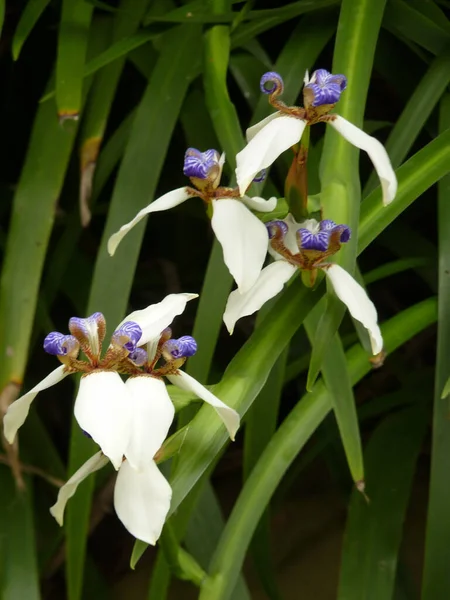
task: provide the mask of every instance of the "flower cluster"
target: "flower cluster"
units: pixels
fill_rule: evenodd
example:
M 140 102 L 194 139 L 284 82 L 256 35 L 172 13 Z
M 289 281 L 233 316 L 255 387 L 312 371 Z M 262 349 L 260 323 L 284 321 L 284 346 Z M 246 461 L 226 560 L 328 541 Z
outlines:
M 361 322 L 368 331 L 375 356 L 382 351 L 383 343 L 375 308 L 361 285 L 344 269 L 330 260 L 351 237 L 350 227 L 324 218 L 306 218 L 297 222 L 291 214 L 264 224 L 257 213 L 272 213 L 277 206 L 277 198 L 266 199 L 246 195 L 252 181 L 261 181 L 267 168 L 285 151 L 291 149 L 306 162 L 301 143 L 306 128 L 319 123 L 327 123 L 353 145 L 367 152 L 380 179 L 384 205 L 391 203 L 396 193 L 397 181 L 386 151 L 380 142 L 332 111 L 347 86 L 346 76 L 319 69 L 304 78 L 303 107 L 287 106 L 280 98 L 284 88 L 282 77 L 273 71 L 263 74 L 260 84 L 275 112 L 246 131 L 248 145 L 236 155 L 236 188 L 221 185 L 225 156 L 212 148 L 203 152 L 190 147 L 185 154 L 183 171 L 191 184 L 166 193 L 143 209 L 108 240 L 108 253 L 114 255 L 123 237 L 147 215 L 173 208 L 194 197 L 202 200 L 211 219 L 211 226 L 223 250 L 224 261 L 238 286 L 228 298 L 223 319 L 231 335 L 237 320 L 260 309 L 262 305 L 281 291 L 286 283 L 301 270 L 303 282 L 312 287 L 321 273 L 355 319 Z M 196 353 L 197 343 L 190 335 L 173 339 L 170 324 L 196 294 L 171 294 L 159 303 L 129 314 L 113 333 L 106 351 L 102 352 L 106 331 L 105 319 L 100 312 L 83 319 L 75 317 L 69 320 L 69 335 L 53 331 L 44 340 L 44 350 L 58 358 L 61 365 L 9 407 L 4 419 L 4 435 L 11 444 L 25 419 L 36 395 L 71 374 L 80 373 L 81 378 L 73 412 L 82 430 L 99 445 L 100 451 L 85 463 L 60 490 L 57 501 L 50 511 L 61 525 L 65 506 L 81 481 L 110 461 L 118 472 L 114 496 L 115 509 L 121 521 L 134 536 L 151 544 L 158 539 L 170 506 L 172 489 L 156 465 L 155 456 L 166 438 L 174 418 L 174 410 L 164 380 L 192 393 L 214 408 L 233 440 L 239 425 L 239 415 L 181 369 L 186 359 Z M 268 253 L 274 261 L 263 267 Z
M 60 490 L 57 501 L 50 511 L 61 525 L 65 506 L 81 481 L 110 461 L 118 472 L 114 495 L 114 503 L 117 514 L 127 529 L 137 538 L 153 545 L 158 538 L 170 506 L 171 494 L 170 486 L 155 464 L 154 457 L 166 438 L 174 417 L 174 409 L 163 378 L 175 385 L 194 394 L 212 406 L 224 423 L 233 439 L 239 426 L 239 416 L 202 385 L 180 369 L 187 357 L 194 355 L 198 347 L 193 337 L 187 335 L 174 340 L 169 326 L 175 317 L 183 312 L 188 301 L 194 299 L 196 294 L 171 294 L 159 303 L 131 313 L 116 329 L 103 356 L 102 349 L 106 331 L 105 319 L 101 313 L 95 313 L 87 318 L 73 317 L 69 322 L 70 335 L 52 331 L 44 340 L 44 350 L 57 357 L 62 364 L 37 385 L 10 406 L 4 418 L 5 437 L 11 444 L 27 416 L 31 405 L 38 393 L 54 385 L 70 374 L 81 373 L 81 378 L 74 408 L 74 414 L 82 430 L 98 444 L 101 450 L 84 464 Z M 86 358 L 78 358 L 81 349 Z M 128 376 L 125 382 L 119 374 Z

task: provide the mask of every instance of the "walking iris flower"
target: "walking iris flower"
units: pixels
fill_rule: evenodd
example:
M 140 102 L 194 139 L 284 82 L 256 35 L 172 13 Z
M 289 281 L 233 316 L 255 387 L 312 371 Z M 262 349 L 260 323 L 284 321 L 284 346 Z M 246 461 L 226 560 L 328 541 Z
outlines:
M 290 107 L 278 99 L 284 88 L 283 80 L 278 73 L 270 72 L 264 74 L 260 81 L 261 91 L 269 95 L 269 101 L 278 111 L 246 130 L 248 144 L 236 157 L 237 164 L 236 173 L 239 190 L 243 195 L 256 174 L 269 166 L 285 151 L 299 142 L 306 127 L 321 122 L 328 123 L 353 145 L 367 152 L 380 179 L 383 195 L 383 204 L 387 205 L 394 199 L 397 189 L 397 180 L 385 148 L 378 140 L 363 131 L 339 115 L 329 114 L 345 89 L 347 84 L 345 75 L 333 75 L 323 69 L 315 70 L 310 79 L 307 72 L 303 92 L 304 108 L 294 106 Z
M 133 220 L 121 227 L 119 231 L 112 235 L 108 242 L 108 252 L 112 256 L 125 235 L 148 214 L 170 209 L 193 197 L 200 197 L 205 204 L 212 207 L 211 225 L 224 253 L 224 260 L 240 291 L 245 292 L 254 284 L 263 266 L 267 248 L 267 232 L 265 226 L 249 209 L 265 212 L 272 212 L 276 206 L 276 197 L 266 201 L 258 197 L 251 198 L 240 193 L 238 188 L 219 187 L 225 157 L 216 151 L 211 149 L 204 152 L 191 148 L 186 151 L 184 163 L 184 174 L 190 178 L 193 187 L 186 186 L 167 193 L 137 213 Z
M 169 326 L 175 317 L 183 312 L 188 301 L 196 298 L 197 294 L 171 294 L 159 303 L 131 313 L 115 330 L 105 354 L 101 357 L 106 328 L 105 319 L 101 313 L 96 313 L 85 319 L 74 317 L 69 322 L 70 335 L 53 332 L 44 339 L 44 349 L 58 358 L 62 364 L 28 392 L 10 406 L 4 418 L 4 431 L 6 439 L 12 444 L 18 430 L 26 419 L 32 402 L 39 392 L 50 387 L 72 373 L 82 373 L 74 410 L 75 416 L 80 426 L 100 447 L 101 451 L 85 463 L 61 489 L 52 513 L 61 524 L 65 505 L 83 479 L 106 464 L 110 460 L 118 472 L 114 501 L 117 514 L 126 528 L 136 537 L 154 545 L 160 533 L 170 506 L 171 488 L 155 464 L 154 457 L 166 438 L 174 417 L 174 408 L 164 383 L 164 377 L 183 389 L 193 393 L 213 407 L 224 423 L 233 440 L 239 425 L 239 415 L 193 378 L 180 370 L 187 358 L 195 354 L 197 347 L 195 340 L 188 335 L 174 340 Z M 129 375 L 125 383 L 118 373 Z M 80 349 L 87 360 L 78 359 Z
M 342 243 L 348 242 L 351 234 L 349 226 L 337 225 L 332 220 L 324 220 L 317 222 L 313 218 L 297 224 L 289 214 L 285 220 L 272 221 L 267 224 L 270 240 L 270 252 L 276 261 L 264 268 L 253 288 L 243 295 L 233 291 L 229 296 L 223 319 L 230 333 L 232 333 L 237 320 L 244 316 L 250 315 L 260 309 L 262 305 L 281 291 L 284 285 L 299 269 L 310 273 L 311 285 L 315 280 L 318 268 L 325 273 L 337 296 L 347 307 L 351 315 L 368 330 L 374 356 L 382 351 L 383 343 L 375 307 L 360 284 L 356 282 L 352 276 L 339 265 L 325 261 L 340 249 Z

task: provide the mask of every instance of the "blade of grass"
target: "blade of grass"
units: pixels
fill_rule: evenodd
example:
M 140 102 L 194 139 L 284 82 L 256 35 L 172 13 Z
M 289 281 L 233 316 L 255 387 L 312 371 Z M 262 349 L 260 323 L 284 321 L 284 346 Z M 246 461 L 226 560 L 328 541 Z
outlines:
M 17 490 L 9 468 L 4 466 L 0 466 L 0 479 L 2 492 L 0 496 L 0 553 L 2 564 L 0 579 L 0 593 L 3 600 L 17 600 L 22 599 L 40 600 L 39 578 L 36 559 L 37 553 L 34 532 L 31 479 L 26 479 L 27 490 L 21 492 Z
M 131 218 L 143 207 L 154 194 L 165 157 L 186 91 L 193 76 L 198 72 L 201 49 L 198 44 L 199 30 L 194 26 L 185 26 L 171 32 L 164 39 L 163 48 L 134 119 L 130 136 L 117 178 L 100 249 L 97 258 L 87 311 L 88 314 L 95 311 L 102 311 L 110 327 L 120 322 L 125 312 L 134 272 L 144 231 L 144 224 L 140 225 L 124 240 L 113 259 L 106 252 L 106 243 L 110 235 Z M 82 591 L 83 571 L 87 527 L 94 480 L 91 479 L 69 504 L 67 519 L 67 571 L 69 600 L 79 600 Z M 72 431 L 69 469 L 71 473 L 86 459 L 89 452 L 85 438 L 74 423 Z
M 250 539 L 261 515 L 286 470 L 331 409 L 332 402 L 321 380 L 312 392 L 303 397 L 297 404 L 274 435 L 248 480 L 235 505 L 211 564 L 210 574 L 203 585 L 199 600 L 227 600 L 243 562 Z M 404 311 L 383 325 L 383 334 L 388 351 L 391 352 L 436 320 L 436 298 L 431 298 Z M 367 374 L 371 367 L 363 350 L 357 345 L 349 350 L 346 356 L 353 385 Z
M 420 12 L 403 0 L 391 0 L 388 4 L 383 22 L 383 26 L 396 35 L 402 36 L 418 44 L 435 55 L 439 55 L 450 41 L 450 32 L 444 27 L 438 25 L 432 20 Z
M 44 105 L 39 106 L 34 123 L 27 153 L 14 198 L 12 213 L 0 282 L 0 335 L 4 347 L 8 349 L 0 365 L 0 388 L 3 393 L 18 392 L 21 386 L 26 364 L 43 265 L 54 220 L 56 204 L 61 191 L 76 131 L 76 125 L 72 123 L 66 128 L 61 128 L 57 122 L 55 105 L 52 101 Z
M 62 0 L 62 8 L 61 21 L 59 30 L 56 69 L 56 100 L 58 115 L 61 120 L 70 119 L 78 119 L 81 108 L 83 80 L 83 73 L 88 44 L 89 32 L 93 9 L 92 5 L 80 0 Z
M 378 36 L 385 5 L 385 0 L 363 0 L 357 6 L 350 0 L 343 0 L 338 26 L 333 63 L 333 73 L 345 73 L 349 84 L 339 103 L 338 113 L 359 127 L 363 124 L 364 110 Z M 353 232 L 357 232 L 360 206 L 360 190 L 358 160 L 359 152 L 341 136 L 330 127 L 327 126 L 321 163 L 321 202 L 324 218 L 349 225 Z M 334 294 L 328 294 L 327 299 L 327 307 L 319 323 L 314 340 L 306 389 L 311 390 L 320 370 L 329 341 L 337 330 L 346 310 Z M 354 270 L 356 255 L 356 235 L 337 255 L 336 262 L 352 274 Z
M 368 502 L 354 489 L 351 497 L 344 542 L 339 587 L 338 600 L 377 600 L 381 598 L 388 600 L 393 597 L 402 532 L 412 485 L 416 464 L 428 423 L 426 406 L 422 404 L 400 412 L 385 419 L 373 434 L 365 452 L 365 456 Z
M 440 181 L 438 188 L 439 275 L 439 298 L 438 307 L 439 315 L 435 381 L 430 483 L 426 533 L 424 569 L 422 587 L 422 600 L 444 598 L 450 594 L 450 580 L 446 560 L 447 546 L 446 542 L 450 533 L 450 526 L 447 518 L 450 489 L 446 472 L 446 466 L 450 448 L 450 438 L 449 403 L 447 397 L 442 398 L 443 389 L 449 376 L 448 359 L 450 348 L 450 315 L 449 308 L 450 286 L 449 278 L 450 262 L 450 212 L 449 208 L 450 192 L 450 174 Z M 450 95 L 446 94 L 442 100 L 440 114 L 440 130 L 445 131 L 450 125 Z
M 339 335 L 335 334 L 332 339 L 332 344 L 324 356 L 322 366 L 322 374 L 325 385 L 333 404 L 333 408 L 352 479 L 359 488 L 364 488 L 364 462 L 358 420 L 350 375 L 347 364 L 343 347 Z M 314 339 L 320 319 L 320 305 L 312 312 L 305 321 L 305 328 L 309 338 Z
M 12 54 L 15 61 L 17 60 L 21 51 L 23 45 L 50 1 L 51 0 L 29 0 L 24 7 L 15 31 L 12 43 Z
M 89 203 L 98 156 L 107 125 L 108 119 L 119 81 L 125 62 L 125 57 L 107 66 L 97 74 L 94 80 L 86 108 L 86 115 L 81 132 L 80 139 L 80 200 L 81 220 L 84 227 L 90 222 L 90 214 Z M 146 8 L 146 3 L 142 0 L 122 0 L 112 26 L 112 44 L 134 33 L 138 27 Z M 146 52 L 147 58 L 151 60 L 150 52 Z

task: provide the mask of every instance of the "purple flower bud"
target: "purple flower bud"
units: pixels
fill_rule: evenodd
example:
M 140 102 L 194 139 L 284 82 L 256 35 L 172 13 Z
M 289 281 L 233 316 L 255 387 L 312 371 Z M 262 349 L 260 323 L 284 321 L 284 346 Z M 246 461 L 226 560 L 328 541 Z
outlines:
M 262 77 L 260 81 L 260 87 L 261 91 L 265 94 L 271 94 L 275 92 L 282 95 L 284 88 L 284 83 L 282 77 L 278 73 L 274 72 L 266 72 Z
M 148 356 L 146 351 L 142 348 L 137 348 L 128 355 L 128 359 L 132 361 L 136 366 L 142 366 L 148 362 Z
M 142 330 L 140 326 L 136 323 L 131 321 L 127 321 L 118 328 L 113 334 L 112 339 L 112 343 L 118 345 L 122 346 L 131 353 L 136 349 L 137 344 L 142 336 Z
M 344 91 L 347 85 L 347 78 L 343 75 L 334 75 L 323 69 L 319 69 L 314 72 L 305 87 L 312 90 L 314 95 L 314 99 L 312 103 L 313 107 L 330 104 L 335 104 L 340 98 L 341 93 Z
M 330 233 L 329 231 L 320 231 L 316 233 L 311 232 L 310 229 L 302 228 L 297 231 L 297 242 L 300 249 L 305 250 L 315 250 L 325 252 L 328 248 L 329 239 Z
M 82 344 L 87 345 L 95 356 L 99 355 L 106 330 L 106 324 L 105 319 L 102 313 L 97 312 L 86 318 L 72 317 L 69 321 L 69 329 L 72 335 Z
M 50 354 L 60 356 L 65 356 L 69 354 L 73 356 L 77 356 L 79 351 L 80 345 L 76 338 L 71 335 L 67 335 L 57 332 L 51 332 L 45 337 L 43 345 L 45 351 Z
M 284 221 L 280 220 L 275 220 L 266 223 L 266 227 L 268 231 L 269 236 L 270 240 L 280 234 L 282 238 L 287 234 L 288 230 L 288 225 Z
M 201 179 L 207 179 L 212 169 L 219 167 L 220 154 L 215 149 L 210 149 L 202 153 L 198 150 L 194 148 L 189 148 L 185 154 L 183 171 L 186 176 Z
M 164 353 L 169 354 L 175 359 L 182 358 L 186 358 L 192 356 L 196 353 L 197 349 L 197 342 L 193 337 L 189 336 L 183 336 L 178 339 L 171 339 L 164 343 L 162 349 Z

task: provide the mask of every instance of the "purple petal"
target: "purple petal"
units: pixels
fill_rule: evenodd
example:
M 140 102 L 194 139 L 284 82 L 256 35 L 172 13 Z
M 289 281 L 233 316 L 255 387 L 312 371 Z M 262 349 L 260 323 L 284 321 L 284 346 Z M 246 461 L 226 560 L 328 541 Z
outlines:
M 311 250 L 326 251 L 328 247 L 330 232 L 328 231 L 321 231 L 314 233 L 305 228 L 302 228 L 297 231 L 297 241 L 300 249 L 307 250 Z
M 98 335 L 98 331 L 106 329 L 106 324 L 105 319 L 102 313 L 96 312 L 86 318 L 72 317 L 69 321 L 69 329 L 74 336 L 78 339 L 82 338 L 84 340 L 88 341 L 93 334 Z
M 185 154 L 183 171 L 186 176 L 191 177 L 195 177 L 199 179 L 206 179 L 213 168 L 219 166 L 220 155 L 216 150 L 210 149 L 202 153 L 198 150 L 194 148 L 189 148 Z
M 57 332 L 51 332 L 45 337 L 43 345 L 44 349 L 48 354 L 63 356 L 67 355 L 68 353 L 77 355 L 80 347 L 78 340 L 73 335 L 67 335 Z
M 325 69 L 316 69 L 312 74 L 310 80 L 311 83 L 316 83 L 321 86 L 327 83 L 330 77 L 332 77 L 331 73 L 329 72 Z
M 328 231 L 333 229 L 336 227 L 336 223 L 334 221 L 329 219 L 324 219 L 326 220 L 322 220 L 319 225 L 320 231 Z
M 123 347 L 130 352 L 133 352 L 136 348 L 137 344 L 142 336 L 142 330 L 140 326 L 136 323 L 132 321 L 129 321 L 124 323 L 121 327 L 114 332 L 112 338 L 112 342 Z
M 351 228 L 346 225 L 338 225 L 332 230 L 335 231 L 340 231 L 340 241 L 341 243 L 345 243 L 349 241 L 351 237 Z
M 340 98 L 341 93 L 344 91 L 347 85 L 347 78 L 343 75 L 333 75 L 324 69 L 318 69 L 312 75 L 310 81 L 305 87 L 310 89 L 313 91 L 314 99 L 312 103 L 315 107 L 328 104 L 335 104 Z
M 271 239 L 276 236 L 281 232 L 281 236 L 284 238 L 288 231 L 288 225 L 284 221 L 280 220 L 276 220 L 265 223 L 268 231 L 269 237 Z
M 271 94 L 276 91 L 280 94 L 284 91 L 284 83 L 282 77 L 278 73 L 274 72 L 266 72 L 262 77 L 260 81 L 260 88 L 263 93 L 267 94 Z
M 148 355 L 146 351 L 141 348 L 137 348 L 129 354 L 128 357 L 136 366 L 142 366 L 148 362 Z
M 166 342 L 163 346 L 163 352 L 168 353 L 175 359 L 193 356 L 197 350 L 197 342 L 193 337 L 189 336 L 183 336 L 178 339 L 171 339 Z

